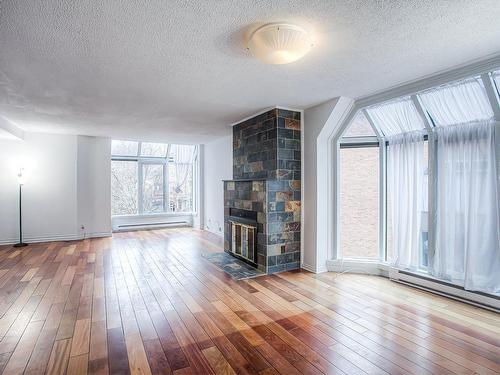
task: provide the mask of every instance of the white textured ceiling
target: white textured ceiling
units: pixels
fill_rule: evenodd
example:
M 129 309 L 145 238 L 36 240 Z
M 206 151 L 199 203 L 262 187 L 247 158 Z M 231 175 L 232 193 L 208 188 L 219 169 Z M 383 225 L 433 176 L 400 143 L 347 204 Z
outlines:
M 258 0 L 201 1 L 147 0 L 91 0 L 41 1 L 0 0 L 0 113 L 24 129 L 154 140 L 187 141 L 204 141 L 225 133 L 229 124 L 261 109 L 275 105 L 304 108 L 339 95 L 357 97 L 500 51 L 500 0 L 304 0 L 300 1 Z M 242 45 L 243 34 L 260 22 L 289 21 L 298 23 L 314 32 L 317 42 L 311 53 L 297 63 L 278 66 L 265 65 L 247 55 Z

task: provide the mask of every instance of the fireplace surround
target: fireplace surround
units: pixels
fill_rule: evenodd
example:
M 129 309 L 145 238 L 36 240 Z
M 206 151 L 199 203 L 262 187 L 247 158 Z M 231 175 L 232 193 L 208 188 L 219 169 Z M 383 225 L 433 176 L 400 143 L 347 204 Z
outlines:
M 301 190 L 301 116 L 299 112 L 275 108 L 238 124 L 233 127 L 233 180 L 224 181 L 224 228 L 225 236 L 224 247 L 226 252 L 244 260 L 268 274 L 288 270 L 300 268 Z M 254 248 L 256 256 L 252 259 L 247 256 L 249 247 Z M 236 230 L 236 225 L 247 225 Z

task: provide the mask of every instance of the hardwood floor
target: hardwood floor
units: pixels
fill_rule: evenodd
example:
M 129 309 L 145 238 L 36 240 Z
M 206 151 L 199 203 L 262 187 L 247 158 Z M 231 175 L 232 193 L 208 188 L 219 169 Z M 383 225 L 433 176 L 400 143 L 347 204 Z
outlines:
M 290 272 L 243 281 L 235 281 L 199 255 L 203 252 L 221 251 L 219 244 L 208 233 L 187 229 L 163 230 L 115 234 L 113 238 L 34 244 L 20 250 L 5 246 L 0 248 L 0 371 L 4 374 L 129 374 L 322 374 L 500 374 L 500 318 L 497 314 L 397 284 L 380 277 L 329 273 L 318 275 L 305 272 Z

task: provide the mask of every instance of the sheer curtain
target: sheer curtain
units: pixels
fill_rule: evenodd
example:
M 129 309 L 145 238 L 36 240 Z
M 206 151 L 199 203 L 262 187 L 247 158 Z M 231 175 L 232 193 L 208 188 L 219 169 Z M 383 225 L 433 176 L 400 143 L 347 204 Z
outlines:
M 387 148 L 387 184 L 389 197 L 391 201 L 392 235 L 394 246 L 392 258 L 389 262 L 399 268 L 417 268 L 419 264 L 419 258 L 421 242 L 421 219 L 424 206 L 424 168 L 423 164 L 424 156 L 424 124 L 411 99 L 408 97 L 367 109 L 368 114 L 376 126 L 384 133 L 389 144 Z
M 368 112 L 372 120 L 378 128 L 382 131 L 385 136 L 390 136 L 413 131 L 425 129 L 425 126 L 414 105 L 410 97 L 407 97 L 386 103 L 367 109 Z
M 404 269 L 418 269 L 420 262 L 420 251 L 422 244 L 422 213 L 425 209 L 424 191 L 425 187 L 424 170 L 424 135 L 421 130 L 388 137 L 387 158 L 387 185 L 389 198 L 391 202 L 392 231 L 393 245 L 392 259 L 387 260 L 396 267 Z
M 190 169 L 192 166 L 194 159 L 195 146 L 191 145 L 171 145 L 171 150 L 170 154 L 174 159 L 175 167 L 176 181 L 174 189 L 176 192 L 180 192 L 187 179 Z
M 482 85 L 475 79 L 471 79 L 420 94 L 422 102 L 437 126 L 436 131 L 437 144 L 436 179 L 436 236 L 435 253 L 430 255 L 429 272 L 434 276 L 462 285 L 465 289 L 490 293 L 500 293 L 500 210 L 495 151 L 495 123 L 492 119 L 493 114 Z

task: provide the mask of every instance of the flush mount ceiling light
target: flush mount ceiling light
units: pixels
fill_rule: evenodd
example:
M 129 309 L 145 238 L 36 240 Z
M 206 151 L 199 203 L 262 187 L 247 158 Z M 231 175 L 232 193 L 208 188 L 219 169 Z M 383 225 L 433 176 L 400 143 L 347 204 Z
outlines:
M 313 45 L 312 38 L 306 30 L 296 25 L 284 23 L 270 23 L 262 26 L 255 30 L 250 37 L 248 44 L 248 48 L 253 55 L 265 63 L 272 64 L 287 64 L 298 60 L 307 54 Z

